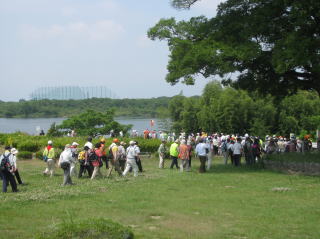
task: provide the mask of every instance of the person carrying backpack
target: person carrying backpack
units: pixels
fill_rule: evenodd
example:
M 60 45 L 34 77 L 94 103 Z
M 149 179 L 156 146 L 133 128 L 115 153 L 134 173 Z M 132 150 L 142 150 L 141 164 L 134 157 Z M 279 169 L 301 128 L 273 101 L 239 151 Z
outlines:
M 117 171 L 119 176 L 122 176 L 122 172 L 120 168 L 119 157 L 120 156 L 118 151 L 118 147 L 119 141 L 116 137 L 114 140 L 113 138 L 113 142 L 109 147 L 109 153 L 111 156 L 109 169 L 107 175 L 107 177 L 110 177 L 113 169 L 115 169 L 115 171 Z
M 86 171 L 87 171 L 90 178 L 91 178 L 92 174 L 92 167 L 90 161 L 90 155 L 95 152 L 91 152 L 93 151 L 87 146 L 85 146 L 83 151 L 80 152 L 78 156 L 78 160 L 80 165 L 80 169 L 79 171 L 78 178 L 81 178 L 83 173 Z
M 13 156 L 10 151 L 10 146 L 6 146 L 5 148 L 5 152 L 0 157 L 0 168 L 2 176 L 3 183 L 2 184 L 2 192 L 7 192 L 7 187 L 9 183 L 9 181 L 12 189 L 12 192 L 18 192 L 17 185 L 14 176 L 14 161 Z
M 50 139 L 48 142 L 48 144 L 43 153 L 43 158 L 46 163 L 47 163 L 47 167 L 43 173 L 45 175 L 51 174 L 50 175 L 51 178 L 54 174 L 55 166 L 55 151 L 53 147 L 53 143 Z

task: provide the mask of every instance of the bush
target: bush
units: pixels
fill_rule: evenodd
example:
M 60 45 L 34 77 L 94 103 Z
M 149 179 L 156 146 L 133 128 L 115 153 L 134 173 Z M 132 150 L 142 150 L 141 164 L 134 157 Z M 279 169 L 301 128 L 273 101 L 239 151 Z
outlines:
M 19 151 L 18 156 L 19 159 L 30 159 L 31 161 L 32 157 L 32 154 L 34 153 L 27 151 Z
M 33 140 L 30 140 L 26 141 L 22 141 L 17 143 L 17 148 L 22 151 L 26 151 L 35 152 L 39 150 L 40 148 L 40 146 L 38 142 Z
M 276 161 L 283 162 L 291 162 L 310 163 L 320 163 L 320 152 L 316 151 L 312 152 L 300 153 L 295 152 L 291 153 L 271 154 L 269 154 L 265 155 L 264 160 Z
M 51 232 L 44 232 L 40 234 L 35 237 L 37 239 L 73 239 L 77 238 L 86 239 L 132 239 L 134 238 L 133 232 L 128 228 L 121 225 L 110 220 L 102 219 L 93 219 L 90 220 L 79 222 L 62 223 L 54 228 Z

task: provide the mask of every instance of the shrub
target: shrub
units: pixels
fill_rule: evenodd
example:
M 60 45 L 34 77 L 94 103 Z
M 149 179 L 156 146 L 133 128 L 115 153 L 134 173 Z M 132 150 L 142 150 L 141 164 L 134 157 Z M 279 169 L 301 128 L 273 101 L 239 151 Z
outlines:
M 295 152 L 291 153 L 271 154 L 269 154 L 265 155 L 264 160 L 276 161 L 283 162 L 292 162 L 311 163 L 320 163 L 320 152 L 316 151 L 312 152 L 300 153 Z
M 37 239 L 75 239 L 73 238 L 90 239 L 133 239 L 134 237 L 133 232 L 128 228 L 121 225 L 110 220 L 102 219 L 95 219 L 79 222 L 62 223 L 57 226 L 50 232 L 44 232 L 40 234 L 35 237 Z
M 19 151 L 18 158 L 21 159 L 30 159 L 31 161 L 32 157 L 32 154 L 34 153 L 27 151 Z
M 40 148 L 40 146 L 38 142 L 33 140 L 29 140 L 25 141 L 21 141 L 17 143 L 17 148 L 22 151 L 26 151 L 35 152 L 39 150 Z

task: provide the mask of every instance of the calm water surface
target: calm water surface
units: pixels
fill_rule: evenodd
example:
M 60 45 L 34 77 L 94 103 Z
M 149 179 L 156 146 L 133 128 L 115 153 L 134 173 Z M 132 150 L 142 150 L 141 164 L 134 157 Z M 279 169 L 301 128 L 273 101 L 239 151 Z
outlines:
M 12 133 L 18 131 L 25 132 L 31 134 L 38 134 L 39 129 L 43 129 L 46 133 L 50 127 L 52 123 L 60 124 L 65 118 L 43 118 L 21 119 L 14 119 L 0 118 L 0 133 Z M 116 122 L 117 121 L 122 124 L 131 124 L 133 125 L 132 129 L 139 130 L 137 131 L 141 132 L 147 128 L 150 129 L 150 123 L 151 119 L 124 118 L 116 118 Z M 152 129 L 158 130 L 159 124 L 158 126 L 159 120 L 153 119 L 156 123 Z

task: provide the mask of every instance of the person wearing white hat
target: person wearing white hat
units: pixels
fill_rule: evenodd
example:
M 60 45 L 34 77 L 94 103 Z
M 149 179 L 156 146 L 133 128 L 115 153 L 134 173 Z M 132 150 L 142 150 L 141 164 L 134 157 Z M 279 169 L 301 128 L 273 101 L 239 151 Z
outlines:
M 138 175 L 138 167 L 136 162 L 136 158 L 139 153 L 137 150 L 139 150 L 135 147 L 135 143 L 134 141 L 130 141 L 129 144 L 129 146 L 126 151 L 126 159 L 127 157 L 126 167 L 122 175 L 125 176 L 129 171 L 131 167 L 133 169 L 134 177 L 137 177 Z
M 19 184 L 21 185 L 25 184 L 22 181 L 20 176 L 19 173 L 17 165 L 17 155 L 19 151 L 15 148 L 13 148 L 11 149 L 11 153 L 13 156 L 14 167 L 13 171 L 14 175 L 16 178 Z
M 76 142 L 73 142 L 70 148 L 71 150 L 72 156 L 74 159 L 75 160 L 70 163 L 70 175 L 72 176 L 76 176 L 77 174 L 77 169 L 76 171 L 77 167 L 76 169 L 78 154 L 78 148 L 76 148 L 80 145 Z
M 49 175 L 49 173 L 51 178 L 54 174 L 55 166 L 55 151 L 53 147 L 53 143 L 50 139 L 48 142 L 48 144 L 43 153 L 43 160 L 47 163 L 47 167 L 43 173 L 44 175 L 48 175 Z

